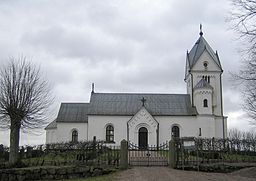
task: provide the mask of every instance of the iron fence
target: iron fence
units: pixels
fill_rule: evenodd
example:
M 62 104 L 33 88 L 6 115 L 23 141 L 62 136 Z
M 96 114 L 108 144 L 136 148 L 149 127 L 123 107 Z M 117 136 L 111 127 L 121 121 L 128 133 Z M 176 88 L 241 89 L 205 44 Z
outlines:
M 219 139 L 211 138 L 213 139 L 190 138 L 180 138 L 175 140 L 175 144 L 176 160 L 176 166 L 179 168 L 189 167 L 214 164 L 219 163 L 242 163 L 247 162 L 252 163 L 256 162 L 256 140 L 249 140 L 242 139 L 244 140 L 232 139 Z
M 50 144 L 39 145 L 33 146 L 24 146 L 20 147 L 19 155 L 20 157 L 20 161 L 26 166 L 34 166 L 53 165 L 57 166 L 58 165 L 82 164 L 87 165 L 111 165 L 117 167 L 119 166 L 120 158 L 120 146 L 114 146 L 108 143 L 101 141 L 97 141 L 93 141 L 79 142 L 70 142 Z M 4 164 L 8 159 L 9 151 L 7 147 L 1 152 L 1 147 L 0 150 L 0 163 Z
M 157 145 L 149 145 L 146 147 L 139 147 L 138 145 L 131 143 L 128 144 L 128 157 L 129 165 L 132 166 L 168 166 L 169 154 L 169 146 L 168 142 Z

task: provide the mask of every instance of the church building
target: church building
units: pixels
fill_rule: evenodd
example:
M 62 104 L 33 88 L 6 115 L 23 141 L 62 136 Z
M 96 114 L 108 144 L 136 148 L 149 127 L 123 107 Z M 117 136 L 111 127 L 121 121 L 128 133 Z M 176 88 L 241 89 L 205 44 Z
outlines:
M 187 94 L 159 94 L 137 93 L 101 93 L 95 92 L 93 86 L 89 103 L 61 103 L 57 118 L 46 127 L 46 143 L 92 140 L 95 135 L 98 140 L 103 140 L 107 143 L 119 145 L 121 140 L 125 139 L 142 147 L 149 145 L 157 145 L 170 140 L 172 136 L 177 137 L 225 138 L 227 135 L 227 118 L 223 114 L 222 79 L 223 70 L 221 64 L 217 51 L 215 53 L 203 36 L 203 32 L 200 30 L 200 35 L 193 47 L 186 55 L 185 82 L 187 85 Z

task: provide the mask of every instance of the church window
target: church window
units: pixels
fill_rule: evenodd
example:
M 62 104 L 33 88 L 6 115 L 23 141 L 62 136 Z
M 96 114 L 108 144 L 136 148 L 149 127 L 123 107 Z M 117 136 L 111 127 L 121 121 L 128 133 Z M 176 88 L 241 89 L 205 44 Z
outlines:
M 207 80 L 209 84 L 210 82 L 210 76 L 208 76 L 208 80 Z
M 109 142 L 114 142 L 114 127 L 112 125 L 108 125 L 106 128 L 106 141 Z
M 199 136 L 202 136 L 202 131 L 200 127 L 199 130 Z
M 172 137 L 177 138 L 180 136 L 180 131 L 178 126 L 173 126 L 172 129 Z
M 203 107 L 208 107 L 208 101 L 209 100 L 205 99 L 203 101 Z
M 203 64 L 203 65 L 206 70 L 208 66 L 208 62 L 205 61 Z
M 78 142 L 78 134 L 77 130 L 73 130 L 72 133 L 72 142 Z

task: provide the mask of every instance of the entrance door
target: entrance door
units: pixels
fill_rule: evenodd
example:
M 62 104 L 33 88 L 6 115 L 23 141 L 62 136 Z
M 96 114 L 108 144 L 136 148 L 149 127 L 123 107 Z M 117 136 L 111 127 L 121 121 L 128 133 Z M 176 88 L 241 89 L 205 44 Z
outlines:
M 175 138 L 179 138 L 180 136 L 180 131 L 178 126 L 173 126 L 172 129 L 172 136 Z
M 139 149 L 147 149 L 148 145 L 148 132 L 147 128 L 143 127 L 142 126 L 139 130 L 139 136 L 138 141 L 139 139 L 139 143 L 138 146 L 139 144 Z

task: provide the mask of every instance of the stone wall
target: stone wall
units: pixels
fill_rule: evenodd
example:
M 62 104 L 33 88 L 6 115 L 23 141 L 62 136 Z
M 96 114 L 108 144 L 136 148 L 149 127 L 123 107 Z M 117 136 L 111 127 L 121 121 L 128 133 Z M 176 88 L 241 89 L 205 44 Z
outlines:
M 111 172 L 115 170 L 113 169 L 109 169 L 97 167 L 72 166 L 68 166 L 58 167 L 54 166 L 48 167 L 50 166 L 46 167 L 32 167 L 24 168 L 8 169 L 4 169 L 0 170 L 0 181 L 14 181 L 35 180 L 41 180 L 62 179 L 68 179 L 81 178 L 85 178 L 95 176 L 97 176 L 110 173 Z

